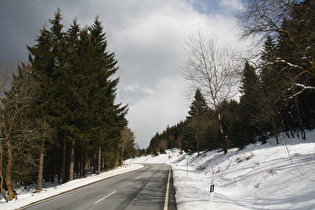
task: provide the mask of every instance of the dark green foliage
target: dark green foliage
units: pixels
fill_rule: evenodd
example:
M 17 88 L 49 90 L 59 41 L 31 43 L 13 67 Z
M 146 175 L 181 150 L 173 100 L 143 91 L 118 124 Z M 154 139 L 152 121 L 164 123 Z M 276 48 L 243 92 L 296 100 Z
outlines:
M 64 180 L 71 178 L 74 170 L 85 177 L 88 159 L 92 159 L 91 164 L 95 170 L 97 162 L 95 156 L 101 148 L 102 160 L 106 160 L 101 165 L 106 169 L 117 166 L 119 157 L 119 146 L 121 142 L 121 131 L 126 125 L 125 116 L 127 112 L 127 106 L 115 105 L 116 91 L 119 78 L 113 78 L 118 68 L 114 53 L 108 52 L 105 34 L 98 16 L 92 26 L 81 29 L 75 19 L 66 33 L 61 23 L 62 17 L 60 10 L 57 10 L 54 19 L 49 21 L 52 25 L 49 31 L 44 27 L 37 39 L 37 44 L 31 47 L 28 46 L 30 63 L 34 69 L 33 74 L 35 78 L 40 84 L 38 91 L 38 100 L 35 101 L 34 112 L 38 119 L 45 115 L 51 125 L 57 133 L 45 142 L 46 151 L 45 174 L 51 182 L 56 174 Z
M 207 112 L 209 108 L 204 97 L 203 96 L 200 89 L 198 87 L 195 93 L 194 100 L 191 105 L 190 107 L 190 111 L 187 113 L 191 116 L 187 117 L 189 118 L 201 116 Z
M 242 94 L 243 94 L 240 99 L 240 104 L 239 109 L 237 113 L 239 114 L 238 118 L 241 128 L 238 130 L 242 131 L 241 138 L 238 138 L 238 143 L 234 145 L 241 148 L 249 143 L 255 142 L 257 136 L 261 134 L 262 130 L 261 126 L 259 122 L 260 110 L 258 106 L 260 98 L 261 91 L 259 79 L 253 67 L 246 61 L 242 76 L 241 85 L 240 89 Z
M 244 122 L 248 125 L 246 120 L 242 121 L 242 116 L 241 107 L 239 103 L 233 100 L 229 102 L 225 101 L 221 104 L 220 110 L 221 108 L 222 112 L 222 116 L 223 128 L 224 129 L 226 133 L 226 137 L 230 146 L 231 147 L 235 147 L 242 148 L 249 143 L 253 143 L 252 139 L 251 142 L 247 139 L 245 135 L 249 133 L 249 130 L 245 130 L 251 128 L 249 127 L 244 128 Z
M 159 152 L 161 154 L 166 154 L 166 152 L 164 148 L 162 147 L 160 147 Z

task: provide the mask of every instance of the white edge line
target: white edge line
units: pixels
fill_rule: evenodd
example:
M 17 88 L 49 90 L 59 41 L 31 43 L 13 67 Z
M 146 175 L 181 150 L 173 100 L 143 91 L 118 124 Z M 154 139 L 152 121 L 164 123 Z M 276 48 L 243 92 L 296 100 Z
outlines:
M 142 177 L 140 176 L 138 177 L 135 179 L 134 178 L 135 181 L 139 179 L 140 178 Z
M 168 210 L 168 203 L 169 197 L 168 199 L 169 195 L 169 189 L 170 175 L 171 172 L 169 168 L 169 170 L 168 179 L 166 192 L 164 206 L 164 210 Z M 168 167 L 170 167 L 169 165 Z
M 113 192 L 102 198 L 95 202 L 94 204 L 96 204 L 103 200 L 107 198 L 117 192 L 115 191 L 113 191 Z

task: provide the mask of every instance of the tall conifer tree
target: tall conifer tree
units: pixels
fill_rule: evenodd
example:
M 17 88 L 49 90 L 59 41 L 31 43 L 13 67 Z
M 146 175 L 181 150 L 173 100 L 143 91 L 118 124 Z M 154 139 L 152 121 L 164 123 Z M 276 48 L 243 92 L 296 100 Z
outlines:
M 260 134 L 260 129 L 258 121 L 259 115 L 259 109 L 258 104 L 259 104 L 261 89 L 260 91 L 259 79 L 253 67 L 246 61 L 244 68 L 242 77 L 240 90 L 243 95 L 241 96 L 240 101 L 240 106 L 241 112 L 240 114 L 242 118 L 242 126 L 244 129 L 244 142 L 240 143 L 242 145 L 236 145 L 242 147 L 249 143 L 254 143 L 256 136 Z
M 193 148 L 197 148 L 196 149 L 198 153 L 198 157 L 201 149 L 202 149 L 206 139 L 206 133 L 208 129 L 209 120 L 207 116 L 207 112 L 209 108 L 204 97 L 201 92 L 201 91 L 198 87 L 195 93 L 194 100 L 191 105 L 190 107 L 190 111 L 188 112 L 190 116 L 187 117 L 187 121 L 188 129 L 190 135 L 191 140 L 186 139 L 186 141 L 190 142 L 190 145 L 194 145 Z
M 202 94 L 200 89 L 198 87 L 195 93 L 194 100 L 192 103 L 190 107 L 190 111 L 188 113 L 191 117 L 200 116 L 206 113 L 209 108 L 203 95 Z
M 37 44 L 32 47 L 27 47 L 30 53 L 29 60 L 34 70 L 33 72 L 35 77 L 40 84 L 39 99 L 35 107 L 36 112 L 41 114 L 42 116 L 46 115 L 50 123 L 57 131 L 58 139 L 63 139 L 63 142 L 54 141 L 51 148 L 54 154 L 56 150 L 55 145 L 63 145 L 63 161 L 62 170 L 65 170 L 66 158 L 66 140 L 67 132 L 62 125 L 64 124 L 66 115 L 64 113 L 68 112 L 65 102 L 62 100 L 66 98 L 67 91 L 63 91 L 66 89 L 66 81 L 64 77 L 65 69 L 67 64 L 65 54 L 65 34 L 63 31 L 63 26 L 61 23 L 62 17 L 60 9 L 58 9 L 53 20 L 49 20 L 51 27 L 48 31 L 45 26 L 37 39 Z M 65 171 L 63 171 L 62 180 L 65 181 Z M 50 181 L 54 182 L 53 177 Z M 52 170 L 52 177 L 54 172 Z M 50 160 L 53 162 L 56 160 Z

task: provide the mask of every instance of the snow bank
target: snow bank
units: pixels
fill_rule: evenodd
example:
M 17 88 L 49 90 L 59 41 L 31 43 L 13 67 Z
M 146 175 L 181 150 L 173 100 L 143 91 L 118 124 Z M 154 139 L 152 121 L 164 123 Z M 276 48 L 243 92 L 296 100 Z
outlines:
M 267 144 L 251 144 L 242 150 L 230 149 L 225 156 L 222 152 L 214 151 L 203 153 L 198 157 L 194 154 L 185 159 L 188 156 L 177 149 L 155 157 L 149 156 L 128 160 L 129 163 L 166 163 L 172 165 L 174 172 L 174 183 L 176 190 L 176 200 L 178 209 L 252 209 L 315 209 L 315 131 L 308 131 L 306 141 L 296 138 L 287 139 L 280 135 L 281 145 L 275 145 L 275 139 L 269 139 Z M 210 204 L 210 185 L 212 179 L 215 184 L 214 200 Z

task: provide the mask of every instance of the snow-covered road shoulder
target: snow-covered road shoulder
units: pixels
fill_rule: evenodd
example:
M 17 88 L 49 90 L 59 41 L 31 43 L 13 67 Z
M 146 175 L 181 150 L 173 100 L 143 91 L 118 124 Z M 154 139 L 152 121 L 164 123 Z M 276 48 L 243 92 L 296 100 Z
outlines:
M 142 168 L 144 166 L 141 164 L 127 164 L 123 167 L 118 167 L 118 168 L 110 171 L 104 172 L 98 175 L 92 175 L 86 178 L 80 178 L 66 183 L 61 185 L 52 186 L 44 187 L 42 192 L 38 193 L 32 193 L 33 189 L 26 189 L 27 192 L 22 192 L 20 188 L 18 191 L 17 200 L 9 201 L 11 202 L 6 203 L 4 199 L 0 199 L 0 209 L 2 210 L 17 209 L 29 204 L 36 202 L 49 197 L 54 196 L 67 191 L 77 188 L 108 178 L 135 170 Z

